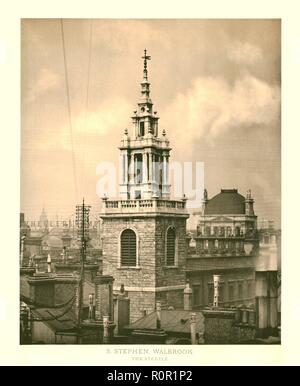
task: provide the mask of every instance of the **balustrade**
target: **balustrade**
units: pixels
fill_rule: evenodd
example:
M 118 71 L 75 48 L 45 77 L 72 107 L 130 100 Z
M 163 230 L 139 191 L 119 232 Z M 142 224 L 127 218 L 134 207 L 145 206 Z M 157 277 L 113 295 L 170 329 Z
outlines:
M 153 208 L 154 209 L 158 208 L 163 210 L 163 209 L 167 210 L 172 209 L 178 209 L 185 210 L 185 201 L 165 200 L 159 199 L 153 198 L 155 199 L 145 199 L 123 200 L 104 200 L 104 205 L 106 209 L 114 211 L 125 209 L 143 209 L 145 210 Z

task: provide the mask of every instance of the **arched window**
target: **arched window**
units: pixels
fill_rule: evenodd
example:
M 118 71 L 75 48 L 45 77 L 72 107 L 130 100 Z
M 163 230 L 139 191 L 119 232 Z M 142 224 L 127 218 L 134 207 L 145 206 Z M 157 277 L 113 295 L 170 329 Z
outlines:
M 175 244 L 176 236 L 175 229 L 173 228 L 169 228 L 167 232 L 166 243 L 166 265 L 169 266 L 174 266 L 175 264 Z
M 136 249 L 137 245 L 137 240 L 135 232 L 131 229 L 127 229 L 122 232 L 121 237 L 121 265 L 124 266 L 136 266 L 137 264 L 137 253 Z

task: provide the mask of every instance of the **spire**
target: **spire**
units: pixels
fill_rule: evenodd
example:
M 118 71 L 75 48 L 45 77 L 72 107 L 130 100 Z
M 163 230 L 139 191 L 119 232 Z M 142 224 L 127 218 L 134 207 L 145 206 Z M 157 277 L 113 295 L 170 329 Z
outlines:
M 143 103 L 148 103 L 152 104 L 150 97 L 150 84 L 148 80 L 148 74 L 147 61 L 150 60 L 151 60 L 151 56 L 147 55 L 147 51 L 145 48 L 144 52 L 144 56 L 142 57 L 144 66 L 143 71 L 143 79 L 141 83 L 141 94 L 142 94 L 140 102 Z
M 147 51 L 145 48 L 144 52 L 144 56 L 141 58 L 144 59 L 144 65 L 143 76 L 143 80 L 148 81 L 148 77 L 147 64 L 147 60 L 151 60 L 151 56 L 147 55 Z
M 46 227 L 46 224 L 48 221 L 47 215 L 45 210 L 44 206 L 43 206 L 41 214 L 39 218 L 40 226 L 45 227 Z

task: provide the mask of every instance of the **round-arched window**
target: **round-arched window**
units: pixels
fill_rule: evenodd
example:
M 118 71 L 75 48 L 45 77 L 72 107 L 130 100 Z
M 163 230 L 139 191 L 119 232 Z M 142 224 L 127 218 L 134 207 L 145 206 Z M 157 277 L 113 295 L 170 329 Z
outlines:
M 137 245 L 137 238 L 135 232 L 131 229 L 126 229 L 122 232 L 121 237 L 121 265 L 124 266 L 136 266 L 137 264 L 137 253 L 136 249 Z

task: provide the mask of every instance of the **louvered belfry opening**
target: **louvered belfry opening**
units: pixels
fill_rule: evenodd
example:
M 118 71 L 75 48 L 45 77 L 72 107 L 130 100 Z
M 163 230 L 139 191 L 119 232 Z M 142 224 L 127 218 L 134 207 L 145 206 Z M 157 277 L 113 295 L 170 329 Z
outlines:
M 122 232 L 121 237 L 121 265 L 124 266 L 136 266 L 137 261 L 136 250 L 137 241 L 135 232 L 131 229 L 127 229 Z
M 167 239 L 166 258 L 166 262 L 167 266 L 171 266 L 175 265 L 175 240 L 176 236 L 175 229 L 173 228 L 169 228 L 167 232 Z

